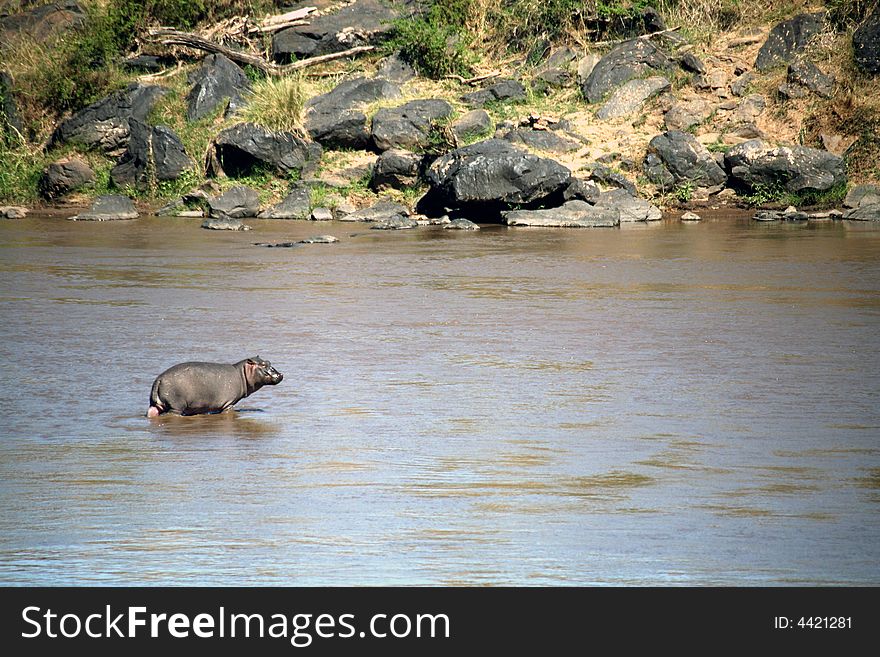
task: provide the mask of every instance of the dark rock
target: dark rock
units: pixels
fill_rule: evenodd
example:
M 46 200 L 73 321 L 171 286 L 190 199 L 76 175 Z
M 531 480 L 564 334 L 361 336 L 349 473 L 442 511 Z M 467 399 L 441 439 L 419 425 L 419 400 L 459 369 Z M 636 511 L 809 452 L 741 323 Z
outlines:
M 822 30 L 824 20 L 822 12 L 814 14 L 800 14 L 775 26 L 771 31 L 766 41 L 762 46 L 757 56 L 755 64 L 756 70 L 765 71 L 778 65 L 791 62 L 796 55 L 800 53 L 812 38 Z
M 415 228 L 419 225 L 416 221 L 408 216 L 398 215 L 394 215 L 387 218 L 375 221 L 371 227 L 371 229 L 380 230 L 398 230 Z
M 378 0 L 358 0 L 336 12 L 310 18 L 308 25 L 296 26 L 279 31 L 273 38 L 272 54 L 276 61 L 284 62 L 341 51 L 357 46 L 377 43 L 389 35 L 393 27 L 392 22 L 400 15 L 395 8 Z
M 84 212 L 70 218 L 72 221 L 106 221 L 136 219 L 139 215 L 132 201 L 127 197 L 119 195 L 104 195 L 96 198 L 93 203 L 90 209 Z
M 648 6 L 642 9 L 641 16 L 643 22 L 645 35 L 663 31 L 667 29 L 666 25 L 660 13 L 659 13 L 654 7 Z
M 500 207 L 538 202 L 562 191 L 568 183 L 570 172 L 567 168 L 553 160 L 526 153 L 504 140 L 488 139 L 453 151 L 439 158 L 429 167 L 426 176 L 430 186 L 429 192 L 419 201 L 419 211 L 430 216 L 442 214 L 442 207 L 462 209 L 470 207 L 489 206 Z
M 380 100 L 392 99 L 400 96 L 401 92 L 397 85 L 384 79 L 360 77 L 342 82 L 329 92 L 310 99 L 306 104 L 305 128 L 313 140 L 329 148 L 350 148 L 360 150 L 368 148 L 372 142 L 365 113 L 358 107 Z
M 437 123 L 446 119 L 454 113 L 453 107 L 446 100 L 430 99 L 412 101 L 395 108 L 380 109 L 374 116 L 372 122 L 372 137 L 376 148 L 380 151 L 396 148 L 415 150 L 421 149 L 427 146 L 430 138 L 431 131 Z
M 857 221 L 880 221 L 880 203 L 874 203 L 861 206 L 857 208 L 852 208 L 845 211 L 842 217 L 843 219 Z
M 322 150 L 319 144 L 305 140 L 289 132 L 277 132 L 249 123 L 242 123 L 233 126 L 219 133 L 211 146 L 211 155 L 208 168 L 210 173 L 217 175 L 222 172 L 231 177 L 247 176 L 256 169 L 269 168 L 286 175 L 290 173 L 306 173 L 314 169 L 320 159 Z
M 505 223 L 512 226 L 571 227 L 587 228 L 592 227 L 612 227 L 620 225 L 620 216 L 618 210 L 613 207 L 597 207 L 581 200 L 571 200 L 557 208 L 530 210 L 514 210 L 501 213 Z
M 732 147 L 725 153 L 725 165 L 734 184 L 751 190 L 757 186 L 780 187 L 786 191 L 793 193 L 808 191 L 825 191 L 846 182 L 846 174 L 843 159 L 825 151 L 802 146 L 782 147 L 773 147 L 759 139 L 753 139 Z
M 610 208 L 618 211 L 620 222 L 648 222 L 662 220 L 662 214 L 660 210 L 643 199 L 632 196 L 624 189 L 615 189 L 601 194 L 599 199 L 594 206 L 598 208 Z
M 632 79 L 645 77 L 651 74 L 668 70 L 673 66 L 668 57 L 650 41 L 645 39 L 637 39 L 624 42 L 616 46 L 597 63 L 581 86 L 582 93 L 590 103 L 599 102 L 609 92 Z
M 564 201 L 579 200 L 594 204 L 599 200 L 601 193 L 599 186 L 593 180 L 586 180 L 572 177 L 568 185 L 563 192 Z
M 480 230 L 480 226 L 473 222 L 465 218 L 457 218 L 450 221 L 444 225 L 444 229 L 457 230 Z
M 864 72 L 875 75 L 880 73 L 880 7 L 879 5 L 854 33 L 852 39 L 854 63 Z
M 257 216 L 260 204 L 259 195 L 255 190 L 239 185 L 231 188 L 218 197 L 209 197 L 208 203 L 212 217 L 237 219 Z
M 553 153 L 564 153 L 576 151 L 581 148 L 581 144 L 571 139 L 563 137 L 552 131 L 542 130 L 535 130 L 527 128 L 521 128 L 510 131 L 502 138 L 514 144 L 525 146 L 532 149 Z
M 286 197 L 279 203 L 260 213 L 257 217 L 265 219 L 279 219 L 306 220 L 310 219 L 311 205 L 310 189 L 306 184 L 300 183 L 293 183 Z
M 66 158 L 50 164 L 44 171 L 39 182 L 40 194 L 48 200 L 59 198 L 88 184 L 95 180 L 95 174 L 85 161 L 78 158 Z
M 147 190 L 157 181 L 165 181 L 177 179 L 184 171 L 194 169 L 196 163 L 186 154 L 183 144 L 174 132 L 163 126 L 151 127 L 133 118 L 129 120 L 130 134 L 127 149 L 121 160 L 111 171 L 111 180 L 118 187 L 131 185 L 140 190 Z
M 643 165 L 643 170 L 646 176 L 651 182 L 665 190 L 673 188 L 676 182 L 676 178 L 665 165 L 662 159 L 656 154 L 650 152 L 646 154 Z
M 493 123 L 489 113 L 482 109 L 475 109 L 469 111 L 450 124 L 450 129 L 457 140 L 462 141 L 479 137 L 485 136 L 491 132 L 493 127 Z
M 705 74 L 707 70 L 703 61 L 690 52 L 688 52 L 681 56 L 679 61 L 680 65 L 683 70 L 699 74 Z
M 13 81 L 10 75 L 4 71 L 0 71 L 0 141 L 7 133 L 18 139 L 23 135 L 24 128 L 21 122 L 16 101 L 13 95 Z
M 477 91 L 465 94 L 460 98 L 464 103 L 472 107 L 481 107 L 490 102 L 512 101 L 524 99 L 526 94 L 524 86 L 519 81 L 511 79 L 503 80 Z
M 783 83 L 778 86 L 777 91 L 778 94 L 781 99 L 786 100 L 798 99 L 806 97 L 808 93 L 807 89 L 801 85 L 788 83 Z
M 835 81 L 833 77 L 825 74 L 814 64 L 808 61 L 799 60 L 789 65 L 787 79 L 789 83 L 801 85 L 813 92 L 825 98 L 832 98 L 835 88 Z
M 380 155 L 373 169 L 370 186 L 373 190 L 378 191 L 388 188 L 401 189 L 413 186 L 418 183 L 423 161 L 423 157 L 414 153 L 400 149 L 389 149 Z
M 357 211 L 348 215 L 341 220 L 345 221 L 360 222 L 376 222 L 389 221 L 395 218 L 408 218 L 410 214 L 409 208 L 401 204 L 388 201 L 379 201 L 372 206 Z
M 768 210 L 757 211 L 753 216 L 753 220 L 761 222 L 770 222 L 781 221 L 783 217 L 782 216 L 782 211 Z
M 590 166 L 590 177 L 602 184 L 607 186 L 624 189 L 632 196 L 637 197 L 638 193 L 635 186 L 631 181 L 621 174 L 610 169 L 602 164 L 595 163 Z
M 168 90 L 158 86 L 148 86 L 132 83 L 126 89 L 118 91 L 78 112 L 58 126 L 52 136 L 52 145 L 72 143 L 89 148 L 97 148 L 111 154 L 121 154 L 127 146 L 129 135 L 129 119 L 133 118 L 144 123 L 155 102 Z
M 857 208 L 863 205 L 870 205 L 880 203 L 880 186 L 868 184 L 860 184 L 852 187 L 847 193 L 844 199 L 843 204 L 845 208 Z
M 670 88 L 669 80 L 661 76 L 651 77 L 631 80 L 616 89 L 595 115 L 598 119 L 604 120 L 623 117 L 640 109 L 645 102 L 652 97 Z
M 377 78 L 384 79 L 394 83 L 401 84 L 415 78 L 417 74 L 414 68 L 400 57 L 399 53 L 395 53 L 382 60 L 379 64 L 376 74 Z
M 200 67 L 190 75 L 189 81 L 193 86 L 187 96 L 187 119 L 192 122 L 210 114 L 228 101 L 228 114 L 246 105 L 245 95 L 251 88 L 250 80 L 241 68 L 222 54 L 212 54 L 205 57 Z
M 713 186 L 723 183 L 727 177 L 725 171 L 719 167 L 712 154 L 691 134 L 674 130 L 668 131 L 653 138 L 649 144 L 649 148 L 658 155 L 664 166 L 673 177 L 676 183 L 690 182 L 703 186 Z
M 160 72 L 172 64 L 174 60 L 168 57 L 162 57 L 153 55 L 142 54 L 125 59 L 121 64 L 122 69 L 129 72 L 148 73 L 156 73 Z
M 245 231 L 250 230 L 251 227 L 243 223 L 240 218 L 235 218 L 224 215 L 220 215 L 210 217 L 204 220 L 200 227 L 205 229 L 214 230 Z
M 0 48 L 4 44 L 23 36 L 28 37 L 38 42 L 43 43 L 70 30 L 82 27 L 86 24 L 86 14 L 77 1 L 69 0 L 42 5 L 10 15 L 0 17 Z

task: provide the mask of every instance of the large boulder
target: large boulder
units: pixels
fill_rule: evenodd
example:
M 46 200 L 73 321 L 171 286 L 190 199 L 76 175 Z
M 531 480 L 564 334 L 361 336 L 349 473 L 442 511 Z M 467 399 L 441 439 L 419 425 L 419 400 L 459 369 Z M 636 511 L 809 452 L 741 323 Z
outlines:
M 503 139 L 515 144 L 521 145 L 531 149 L 552 153 L 566 153 L 579 150 L 583 145 L 572 139 L 560 135 L 553 131 L 547 130 L 536 130 L 529 128 L 518 128 L 504 134 Z
M 854 33 L 852 39 L 854 63 L 862 70 L 867 73 L 876 74 L 880 73 L 880 7 L 879 5 Z
M 782 22 L 773 28 L 758 53 L 755 64 L 755 68 L 760 71 L 765 71 L 778 65 L 789 63 L 800 53 L 812 38 L 820 32 L 823 26 L 824 18 L 824 13 L 808 14 L 804 13 Z
M 254 190 L 245 186 L 239 185 L 231 188 L 219 196 L 208 198 L 208 204 L 211 216 L 217 218 L 227 218 L 238 219 L 257 216 L 260 207 L 259 194 Z
M 360 108 L 372 102 L 396 98 L 401 95 L 400 86 L 382 78 L 370 78 L 358 77 L 341 83 L 329 92 L 312 98 L 306 103 L 305 128 L 313 140 L 329 148 L 348 148 L 360 150 L 368 148 L 371 143 L 371 135 L 368 127 L 366 114 Z
M 557 208 L 530 210 L 516 210 L 501 212 L 505 224 L 513 226 L 566 227 L 612 227 L 620 225 L 620 214 L 617 208 L 611 207 L 598 207 L 581 200 L 570 200 Z
M 309 24 L 284 29 L 275 34 L 272 44 L 272 55 L 276 61 L 284 62 L 337 52 L 357 46 L 376 43 L 388 36 L 393 28 L 392 22 L 399 16 L 398 10 L 381 0 L 356 0 L 338 11 L 309 18 Z
M 658 208 L 643 199 L 631 195 L 627 190 L 620 188 L 601 193 L 594 207 L 615 209 L 619 214 L 620 223 L 635 222 L 645 222 L 658 221 L 662 219 L 662 213 Z
M 183 144 L 173 131 L 163 126 L 152 127 L 135 119 L 130 119 L 130 136 L 127 149 L 121 160 L 111 171 L 111 179 L 116 186 L 120 187 L 130 185 L 140 190 L 146 190 L 157 181 L 165 181 L 177 179 L 184 171 L 194 169 L 196 165 L 186 153 Z
M 372 171 L 370 186 L 373 190 L 378 191 L 388 188 L 400 189 L 414 186 L 418 183 L 423 163 L 423 156 L 401 149 L 389 149 L 379 156 Z
M 283 175 L 309 172 L 315 168 L 321 156 L 322 150 L 319 144 L 304 139 L 292 133 L 284 131 L 277 132 L 249 123 L 242 123 L 233 126 L 219 133 L 213 141 L 209 155 L 209 173 L 216 175 L 223 173 L 231 177 L 246 176 L 261 168 L 271 169 Z
M 418 150 L 425 148 L 429 142 L 432 130 L 437 123 L 449 118 L 454 112 L 452 105 L 445 100 L 433 99 L 413 100 L 398 107 L 381 109 L 377 111 L 372 120 L 372 135 L 375 146 L 380 151 L 396 148 Z
M 90 209 L 77 215 L 70 217 L 71 221 L 107 221 L 136 219 L 139 215 L 131 199 L 125 196 L 117 195 L 102 195 L 95 199 Z
M 720 167 L 712 154 L 691 134 L 675 130 L 671 130 L 656 136 L 649 142 L 649 149 L 658 156 L 675 183 L 691 182 L 699 186 L 710 187 L 725 183 L 727 176 L 725 171 Z M 655 174 L 656 178 L 651 181 L 660 184 L 667 184 L 667 176 Z
M 880 221 L 880 186 L 863 184 L 853 187 L 847 194 L 844 200 L 844 205 L 847 209 L 843 215 L 843 219 L 863 221 Z
M 297 182 L 292 184 L 286 197 L 279 203 L 260 213 L 257 217 L 265 219 L 306 220 L 310 219 L 311 207 L 311 201 L 310 188 L 305 184 L 301 182 Z
M 596 113 L 596 117 L 601 120 L 605 120 L 624 117 L 640 109 L 648 99 L 670 88 L 670 82 L 664 77 L 658 76 L 631 80 L 615 90 L 611 96 Z
M 419 203 L 419 211 L 430 215 L 443 213 L 442 208 L 460 209 L 483 206 L 505 209 L 511 206 L 535 203 L 561 193 L 569 182 L 570 170 L 554 160 L 530 154 L 503 140 L 489 139 L 452 151 L 434 161 L 425 174 L 431 189 Z
M 59 198 L 88 184 L 95 180 L 95 173 L 83 159 L 73 157 L 59 160 L 48 165 L 41 177 L 38 185 L 42 196 L 49 200 Z
M 645 77 L 655 73 L 667 71 L 673 67 L 672 61 L 656 46 L 647 39 L 635 39 L 618 44 L 596 64 L 581 85 L 581 91 L 590 104 L 602 100 L 607 93 L 632 79 Z
M 204 58 L 200 67 L 190 75 L 189 82 L 193 85 L 187 97 L 187 119 L 192 122 L 210 114 L 228 101 L 228 114 L 245 105 L 245 95 L 251 88 L 250 80 L 241 68 L 222 54 L 212 54 Z
M 404 205 L 386 200 L 382 200 L 371 206 L 356 211 L 340 217 L 341 221 L 374 223 L 375 222 L 393 222 L 398 219 L 403 220 L 408 220 L 410 215 L 409 209 Z
M 825 191 L 846 182 L 846 174 L 844 162 L 841 158 L 826 151 L 802 146 L 771 146 L 760 139 L 753 139 L 730 148 L 725 154 L 725 164 L 733 184 L 751 190 L 761 185 L 770 188 L 780 187 L 790 193 L 817 191 Z
M 130 132 L 129 119 L 145 122 L 148 114 L 155 103 L 167 90 L 160 86 L 147 86 L 132 82 L 127 88 L 118 91 L 81 110 L 60 124 L 52 135 L 51 145 L 74 144 L 82 147 L 99 149 L 109 154 L 121 154 L 126 149 Z
M 475 109 L 467 112 L 450 124 L 450 128 L 455 138 L 459 141 L 463 141 L 474 138 L 485 136 L 493 130 L 493 122 L 490 115 L 484 109 Z

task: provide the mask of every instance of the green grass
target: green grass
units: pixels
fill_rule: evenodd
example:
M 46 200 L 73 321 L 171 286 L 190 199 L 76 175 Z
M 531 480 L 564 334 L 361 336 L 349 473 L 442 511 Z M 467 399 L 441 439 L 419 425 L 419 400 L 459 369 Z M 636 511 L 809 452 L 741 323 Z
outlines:
M 847 182 L 840 183 L 829 189 L 823 191 L 807 190 L 795 193 L 787 191 L 781 182 L 772 184 L 762 183 L 756 184 L 751 192 L 741 195 L 742 199 L 751 206 L 756 207 L 772 203 L 786 205 L 792 205 L 796 207 L 811 206 L 830 206 L 839 205 L 845 196 L 848 188 Z
M 307 98 L 300 75 L 291 75 L 281 78 L 268 77 L 255 82 L 252 90 L 247 99 L 247 104 L 236 112 L 235 119 L 253 123 L 274 131 L 286 131 L 305 138 L 306 132 L 303 126 L 303 114 L 304 104 Z

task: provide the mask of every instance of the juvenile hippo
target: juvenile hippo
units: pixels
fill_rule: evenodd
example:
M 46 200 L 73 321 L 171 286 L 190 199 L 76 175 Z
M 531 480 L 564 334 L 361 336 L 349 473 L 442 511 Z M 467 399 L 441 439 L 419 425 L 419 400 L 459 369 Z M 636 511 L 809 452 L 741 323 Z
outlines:
M 164 413 L 190 415 L 222 412 L 266 385 L 275 385 L 282 381 L 283 375 L 271 366 L 270 362 L 257 356 L 240 361 L 232 365 L 202 362 L 188 362 L 176 365 L 161 373 L 153 383 L 150 398 L 150 407 L 146 415 L 153 418 Z

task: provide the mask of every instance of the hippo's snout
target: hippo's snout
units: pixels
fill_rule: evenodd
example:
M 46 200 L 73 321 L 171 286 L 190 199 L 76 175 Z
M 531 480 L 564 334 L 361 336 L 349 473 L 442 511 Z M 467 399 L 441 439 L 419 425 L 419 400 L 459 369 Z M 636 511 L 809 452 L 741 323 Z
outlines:
M 268 367 L 266 373 L 268 379 L 267 383 L 270 385 L 275 385 L 281 382 L 284 378 L 282 373 L 281 373 L 273 367 Z

